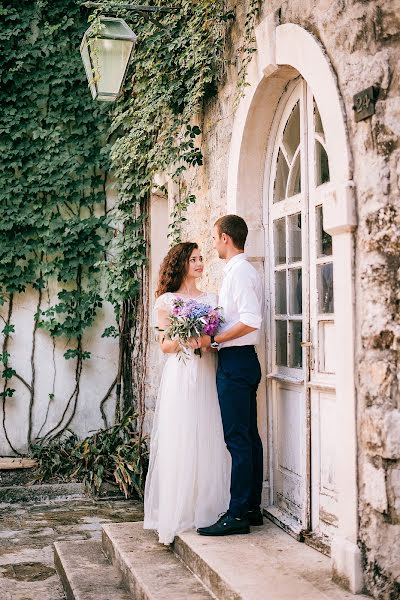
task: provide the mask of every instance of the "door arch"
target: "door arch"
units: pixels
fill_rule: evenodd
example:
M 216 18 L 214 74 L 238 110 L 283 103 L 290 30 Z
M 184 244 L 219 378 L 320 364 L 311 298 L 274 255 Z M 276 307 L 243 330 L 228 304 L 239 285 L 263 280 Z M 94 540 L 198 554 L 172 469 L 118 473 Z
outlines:
M 337 498 L 337 527 L 331 550 L 333 573 L 347 582 L 353 592 L 361 591 L 363 583 L 360 552 L 357 545 L 358 535 L 357 449 L 356 438 L 356 399 L 354 375 L 355 353 L 354 332 L 355 328 L 353 275 L 354 271 L 355 191 L 352 179 L 352 164 L 343 111 L 335 75 L 320 42 L 306 30 L 295 24 L 276 25 L 276 19 L 273 13 L 256 27 L 257 50 L 249 66 L 248 79 L 249 85 L 239 105 L 234 121 L 229 160 L 227 191 L 227 210 L 245 217 L 249 227 L 249 238 L 247 250 L 252 260 L 261 264 L 265 261 L 265 232 L 263 224 L 264 170 L 267 148 L 271 141 L 272 126 L 281 97 L 292 81 L 301 76 L 312 91 L 324 126 L 325 143 L 330 162 L 330 181 L 325 184 L 321 198 L 323 213 L 323 229 L 331 236 L 335 263 L 333 267 L 333 291 L 335 299 L 335 322 L 336 338 L 341 350 L 337 358 L 335 379 L 337 396 L 335 415 L 341 426 L 341 444 L 336 448 L 335 463 Z M 265 414 L 265 389 L 260 395 L 260 413 Z M 270 466 L 274 459 L 270 454 L 268 460 Z M 271 482 L 266 480 L 265 487 L 269 488 Z

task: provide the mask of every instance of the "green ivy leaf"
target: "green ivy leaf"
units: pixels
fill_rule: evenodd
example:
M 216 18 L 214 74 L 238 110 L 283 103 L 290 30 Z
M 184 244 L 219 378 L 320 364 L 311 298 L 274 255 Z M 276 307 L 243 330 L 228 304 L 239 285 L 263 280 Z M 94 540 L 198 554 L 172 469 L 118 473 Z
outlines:
M 110 326 L 106 328 L 105 329 L 102 334 L 101 337 L 110 337 L 115 338 L 119 336 L 119 332 L 117 328 L 114 326 Z
M 7 336 L 15 332 L 15 326 L 12 324 L 6 324 L 3 329 L 2 332 L 4 336 Z

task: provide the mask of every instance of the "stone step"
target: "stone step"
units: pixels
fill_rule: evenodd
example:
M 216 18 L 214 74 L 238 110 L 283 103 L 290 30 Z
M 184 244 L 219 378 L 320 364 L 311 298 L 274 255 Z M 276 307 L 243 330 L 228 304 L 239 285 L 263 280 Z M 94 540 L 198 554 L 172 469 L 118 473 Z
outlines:
M 62 542 L 54 543 L 54 555 L 55 565 L 65 591 L 67 600 L 132 600 L 132 596 L 124 586 L 121 575 L 115 567 L 109 563 L 102 550 L 101 542 L 86 541 Z
M 241 535 L 221 537 L 201 537 L 194 531 L 187 531 L 175 538 L 173 550 L 191 570 L 219 600 L 354 600 L 354 596 L 332 582 L 330 559 L 308 546 L 297 541 L 268 520 L 262 527 L 252 528 L 250 535 Z
M 103 526 L 103 548 L 111 561 L 120 571 L 126 584 L 135 600 L 209 600 L 213 597 L 202 584 L 170 549 L 169 547 L 159 544 L 153 532 L 143 529 L 143 522 L 130 523 L 108 524 Z

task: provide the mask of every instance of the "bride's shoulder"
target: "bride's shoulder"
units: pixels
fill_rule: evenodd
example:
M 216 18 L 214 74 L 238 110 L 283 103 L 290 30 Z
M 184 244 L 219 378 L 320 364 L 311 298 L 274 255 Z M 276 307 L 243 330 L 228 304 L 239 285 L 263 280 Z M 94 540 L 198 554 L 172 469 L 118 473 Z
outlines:
M 166 292 L 157 297 L 157 298 L 155 302 L 154 309 L 157 310 L 169 310 L 175 297 L 173 293 L 171 292 Z
M 210 291 L 206 291 L 205 293 L 204 291 L 205 297 L 206 301 L 212 304 L 216 304 L 218 301 L 218 297 L 217 293 Z

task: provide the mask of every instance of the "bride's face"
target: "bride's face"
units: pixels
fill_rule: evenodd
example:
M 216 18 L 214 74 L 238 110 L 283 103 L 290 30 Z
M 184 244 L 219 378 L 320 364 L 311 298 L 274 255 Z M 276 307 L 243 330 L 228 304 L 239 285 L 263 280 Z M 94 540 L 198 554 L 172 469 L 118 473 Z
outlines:
M 187 273 L 186 277 L 199 278 L 202 276 L 204 270 L 203 257 L 200 253 L 200 249 L 194 249 L 189 259 Z

